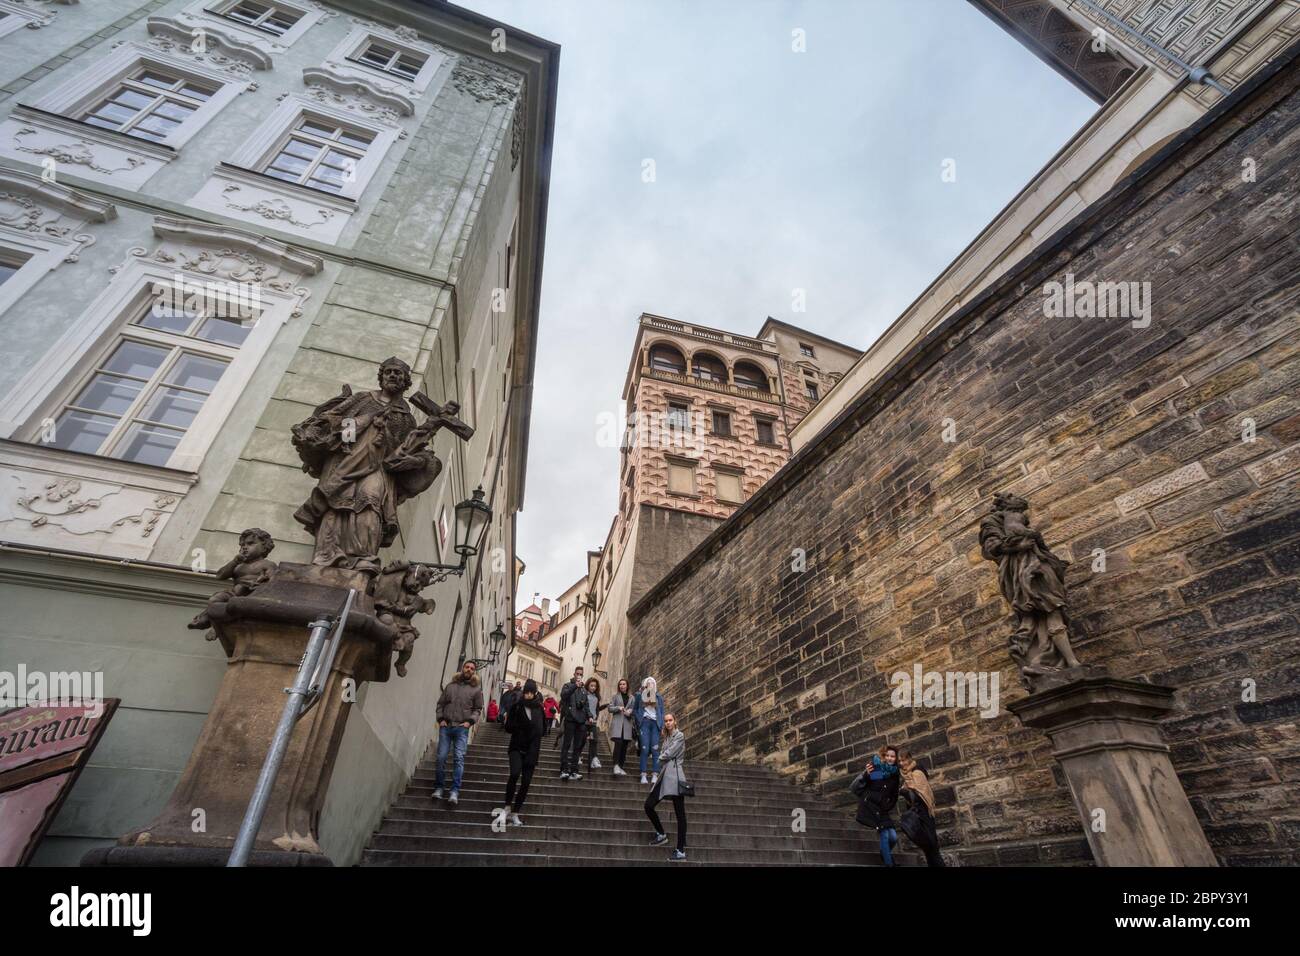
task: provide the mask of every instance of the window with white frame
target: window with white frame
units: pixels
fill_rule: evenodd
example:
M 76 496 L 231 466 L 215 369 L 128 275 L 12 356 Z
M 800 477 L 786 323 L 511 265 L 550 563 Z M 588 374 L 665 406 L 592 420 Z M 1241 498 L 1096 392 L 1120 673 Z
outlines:
M 352 55 L 347 58 L 356 63 L 412 81 L 418 76 L 428 59 L 426 55 L 412 51 L 403 50 L 388 42 L 370 38 Z
M 9 249 L 0 246 L 0 285 L 3 285 L 13 278 L 30 257 Z
M 140 65 L 119 81 L 109 93 L 96 101 L 78 117 L 87 124 L 162 143 L 216 93 L 217 85 L 195 81 L 187 77 L 150 65 Z
M 271 152 L 258 171 L 282 180 L 342 195 L 347 184 L 356 182 L 358 169 L 375 139 L 374 134 L 323 117 L 304 115 Z
M 253 0 L 236 0 L 232 3 L 224 3 L 210 9 L 212 13 L 240 24 L 279 37 L 291 30 L 303 17 L 303 12 L 281 4 L 257 2 Z
M 55 413 L 51 447 L 95 454 L 151 465 L 166 465 L 253 327 L 253 323 L 171 304 L 155 297 L 133 309 L 130 319 L 94 360 L 90 372 L 77 383 Z

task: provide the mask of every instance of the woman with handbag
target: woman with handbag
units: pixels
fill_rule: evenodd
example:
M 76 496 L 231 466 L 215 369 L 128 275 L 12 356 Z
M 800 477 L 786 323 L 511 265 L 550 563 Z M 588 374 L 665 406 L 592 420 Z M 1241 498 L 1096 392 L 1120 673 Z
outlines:
M 929 867 L 941 867 L 946 866 L 939 851 L 939 842 L 934 816 L 934 794 L 926 774 L 909 752 L 904 749 L 899 756 L 901 794 L 909 806 L 900 816 L 899 827 L 925 855 Z
M 893 866 L 892 850 L 898 840 L 895 824 L 890 814 L 896 805 L 900 786 L 898 759 L 898 749 L 890 745 L 884 745 L 873 755 L 863 771 L 854 781 L 850 789 L 860 798 L 856 822 L 877 829 L 879 836 L 880 851 L 885 866 Z
M 617 688 L 609 704 L 610 721 L 607 733 L 613 746 L 613 776 L 626 776 L 624 766 L 628 748 L 636 730 L 634 717 L 636 702 L 636 697 L 630 691 L 629 681 L 625 678 L 618 681 Z
M 685 797 L 694 795 L 694 788 L 686 779 L 683 766 L 685 747 L 685 738 L 672 714 L 665 714 L 664 719 L 664 738 L 666 742 L 661 746 L 659 754 L 661 770 L 658 780 L 645 801 L 644 809 L 655 830 L 655 836 L 649 845 L 661 846 L 667 843 L 668 839 L 655 808 L 662 799 L 672 800 L 676 824 L 676 848 L 669 858 L 671 862 L 686 860 L 687 817 L 685 807 Z

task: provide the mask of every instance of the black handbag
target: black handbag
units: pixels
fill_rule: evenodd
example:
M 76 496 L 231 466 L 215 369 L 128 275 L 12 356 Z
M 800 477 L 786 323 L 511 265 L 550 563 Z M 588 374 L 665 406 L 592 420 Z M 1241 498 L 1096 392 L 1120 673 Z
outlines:
M 850 785 L 850 791 L 856 796 L 860 798 L 866 793 L 867 787 L 867 778 L 865 773 L 859 773 L 853 780 Z

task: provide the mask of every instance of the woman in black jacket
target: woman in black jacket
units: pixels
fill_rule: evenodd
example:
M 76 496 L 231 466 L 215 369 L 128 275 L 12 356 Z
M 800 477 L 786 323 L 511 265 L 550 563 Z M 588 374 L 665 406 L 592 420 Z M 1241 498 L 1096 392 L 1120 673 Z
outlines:
M 859 793 L 859 810 L 856 818 L 858 823 L 878 829 L 881 855 L 886 866 L 893 866 L 892 850 L 898 840 L 895 824 L 891 814 L 897 802 L 900 784 L 897 748 L 886 744 L 871 758 L 859 779 L 864 787 Z
M 540 745 L 546 731 L 546 721 L 536 682 L 530 679 L 524 684 L 518 700 L 512 705 L 505 719 L 505 729 L 510 735 L 508 754 L 510 773 L 505 792 L 505 807 L 493 809 L 493 815 L 504 815 L 510 809 L 509 823 L 514 826 L 524 825 L 518 813 L 524 804 L 532 777 L 539 759 Z M 516 795 L 516 783 L 520 786 Z

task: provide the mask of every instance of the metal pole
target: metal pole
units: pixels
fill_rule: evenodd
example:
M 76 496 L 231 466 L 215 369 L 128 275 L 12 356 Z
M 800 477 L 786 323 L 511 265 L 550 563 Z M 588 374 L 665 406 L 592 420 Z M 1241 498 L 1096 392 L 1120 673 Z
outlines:
M 226 867 L 242 867 L 246 866 L 263 818 L 295 724 L 304 711 L 303 705 L 333 623 L 326 617 L 310 623 L 311 635 L 292 688 L 286 688 L 287 700 Z M 350 608 L 355 592 L 350 589 L 344 611 Z M 341 634 L 344 618 L 340 617 L 337 622 Z

